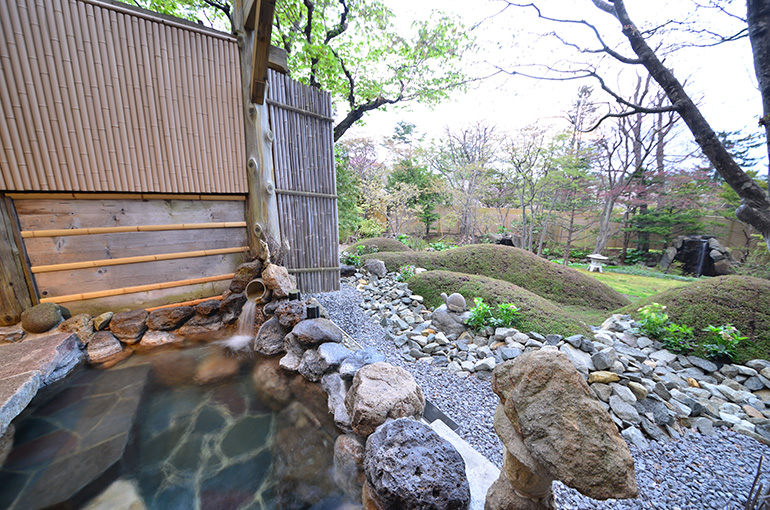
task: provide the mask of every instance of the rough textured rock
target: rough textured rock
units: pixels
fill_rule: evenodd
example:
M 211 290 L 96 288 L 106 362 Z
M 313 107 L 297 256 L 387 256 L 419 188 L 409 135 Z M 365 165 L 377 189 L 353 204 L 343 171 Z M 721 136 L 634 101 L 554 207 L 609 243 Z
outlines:
M 232 324 L 236 322 L 247 299 L 243 293 L 233 293 L 222 299 L 220 306 L 220 311 L 222 315 L 222 319 L 225 324 Z
M 115 337 L 127 344 L 132 344 L 138 342 L 147 328 L 146 321 L 149 315 L 146 310 L 142 309 L 119 313 L 114 315 L 110 323 L 110 330 Z
M 96 331 L 100 331 L 106 329 L 109 325 L 114 314 L 113 312 L 109 311 L 103 313 L 98 316 L 93 318 L 93 326 Z
M 206 316 L 196 314 L 177 330 L 179 334 L 192 340 L 206 341 L 211 337 L 212 333 L 216 333 L 225 327 L 220 314 L 216 313 L 212 315 Z
M 78 345 L 76 335 L 59 333 L 31 338 L 19 343 L 0 345 L 0 380 L 21 373 L 32 371 L 39 372 L 41 376 L 41 385 L 45 386 L 63 378 L 83 361 L 84 356 Z
M 293 377 L 279 366 L 279 358 L 258 358 L 254 366 L 252 373 L 252 380 L 255 391 L 259 399 L 275 411 L 282 409 L 291 402 L 292 394 L 290 383 Z
M 321 385 L 328 397 L 327 403 L 329 413 L 334 416 L 335 424 L 343 430 L 351 430 L 351 420 L 344 401 L 350 384 L 342 379 L 336 371 L 323 376 L 321 380 Z
M 194 308 L 195 313 L 201 316 L 207 317 L 212 315 L 220 311 L 220 300 L 215 299 L 211 299 L 197 304 Z
M 284 352 L 284 339 L 289 330 L 282 326 L 277 317 L 272 317 L 261 326 L 254 341 L 254 350 L 260 354 L 268 356 L 272 356 Z
M 0 327 L 0 344 L 9 343 L 13 343 L 21 341 L 27 334 L 24 330 L 19 323 L 15 325 L 3 327 Z
M 387 274 L 387 270 L 385 265 L 383 261 L 378 259 L 369 259 L 365 261 L 363 266 L 369 273 L 381 278 Z
M 345 399 L 345 404 L 351 419 L 354 432 L 360 436 L 366 437 L 389 418 L 414 417 L 420 417 L 424 411 L 425 403 L 424 395 L 410 373 L 403 369 L 383 362 L 380 362 L 365 366 L 358 371 L 353 379 L 353 384 Z
M 114 482 L 103 492 L 88 503 L 82 510 L 146 510 L 146 506 L 142 497 L 139 489 L 133 480 L 119 479 Z
M 311 347 L 328 342 L 342 342 L 343 336 L 339 328 L 327 319 L 320 318 L 301 321 L 293 328 L 292 333 L 300 344 L 306 347 Z
M 599 499 L 635 497 L 637 493 L 633 460 L 625 442 L 619 434 L 608 413 L 591 393 L 586 383 L 566 355 L 552 349 L 527 353 L 497 367 L 493 374 L 492 389 L 503 401 L 505 414 L 522 437 L 528 451 L 554 478 L 590 497 Z
M 362 494 L 362 490 L 365 480 L 365 475 L 363 467 L 364 453 L 364 444 L 362 440 L 353 434 L 344 434 L 337 437 L 334 450 L 334 479 L 339 488 L 354 501 L 360 499 Z
M 317 349 L 308 349 L 303 354 L 298 369 L 299 373 L 307 380 L 313 382 L 319 382 L 324 373 L 323 369 L 321 366 L 319 353 L 318 353 Z
M 522 462 L 504 448 L 503 457 L 503 472 L 505 472 L 506 477 L 516 489 L 520 493 L 531 499 L 547 499 L 552 492 L 552 484 L 553 480 L 548 476 L 540 476 L 532 471 Z
M 21 317 L 21 324 L 23 329 L 31 333 L 44 333 L 56 327 L 63 319 L 62 311 L 59 306 L 53 303 L 43 303 L 27 309 L 22 312 Z
M 260 276 L 262 271 L 262 262 L 258 259 L 253 261 L 244 263 L 240 265 L 236 268 L 234 276 L 229 288 L 230 292 L 237 294 L 243 293 L 248 282 Z
M 149 313 L 146 323 L 149 330 L 158 330 L 167 331 L 176 329 L 193 316 L 195 312 L 195 308 L 187 305 L 182 307 L 174 307 L 155 310 Z
M 274 313 L 282 326 L 290 330 L 295 327 L 298 323 L 306 318 L 306 310 L 307 306 L 303 301 L 297 300 L 288 300 L 280 303 L 276 308 Z
M 335 342 L 327 342 L 318 347 L 319 358 L 323 372 L 326 373 L 339 367 L 342 362 L 350 356 L 352 355 L 352 352 L 343 345 Z
M 212 384 L 228 380 L 234 378 L 238 373 L 240 368 L 240 364 L 238 360 L 234 358 L 224 356 L 218 353 L 209 356 L 198 365 L 194 378 L 195 382 L 200 385 Z
M 367 347 L 367 348 L 355 351 L 341 363 L 338 370 L 341 377 L 346 380 L 352 380 L 356 372 L 362 367 L 373 363 L 385 361 L 385 356 L 383 354 L 373 347 Z
M 487 493 L 484 510 L 550 510 L 555 508 L 552 497 L 537 501 L 522 497 L 516 494 L 502 470 L 499 478 L 491 485 Z
M 286 355 L 281 358 L 280 365 L 283 369 L 296 372 L 298 370 L 304 351 L 303 347 L 298 343 L 293 333 L 288 333 L 284 339 L 284 348 Z
M 289 276 L 288 270 L 284 267 L 273 264 L 269 264 L 262 270 L 262 278 L 266 286 L 273 291 L 273 298 L 280 299 L 288 297 L 289 292 L 295 287 Z
M 470 490 L 465 471 L 465 463 L 457 450 L 428 426 L 416 420 L 402 418 L 382 425 L 367 439 L 364 458 L 364 468 L 367 481 L 381 501 L 389 508 L 412 510 L 467 509 L 470 502 Z
M 81 348 L 87 345 L 94 333 L 93 319 L 87 314 L 80 314 L 71 317 L 60 324 L 57 329 L 62 332 L 67 333 L 74 333 L 78 339 L 78 343 Z
M 103 363 L 108 361 L 115 356 L 119 355 L 122 351 L 123 347 L 118 339 L 109 331 L 98 331 L 93 336 L 87 348 L 87 355 L 90 363 Z
M 183 342 L 184 338 L 172 331 L 167 331 L 149 330 L 143 335 L 141 340 L 138 345 L 143 348 L 154 348 L 168 345 L 179 344 Z
M 41 373 L 35 370 L 31 370 L 0 379 L 0 435 L 4 434 L 13 419 L 23 411 L 35 395 L 42 385 L 42 380 Z
M 460 314 L 450 311 L 445 303 L 444 304 L 435 309 L 432 315 L 432 322 L 436 329 L 448 335 L 453 334 L 458 336 L 467 331 L 468 327 L 464 324 L 470 316 L 470 312 L 465 312 Z

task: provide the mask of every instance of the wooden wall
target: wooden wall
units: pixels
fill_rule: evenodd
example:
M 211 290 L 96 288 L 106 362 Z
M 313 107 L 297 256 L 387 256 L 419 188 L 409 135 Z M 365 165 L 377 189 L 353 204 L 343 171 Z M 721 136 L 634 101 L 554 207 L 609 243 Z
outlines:
M 244 195 L 220 196 L 87 195 L 83 197 L 59 195 L 12 194 L 13 204 L 19 219 L 25 254 L 41 302 L 53 302 L 68 307 L 73 313 L 127 310 L 220 295 L 227 288 L 235 268 L 243 261 L 248 249 L 246 232 Z
M 24 272 L 24 267 L 21 261 L 19 246 L 20 240 L 19 230 L 12 203 L 0 194 L 0 306 L 0 326 L 12 325 L 19 321 L 21 312 L 33 304 L 32 298 Z

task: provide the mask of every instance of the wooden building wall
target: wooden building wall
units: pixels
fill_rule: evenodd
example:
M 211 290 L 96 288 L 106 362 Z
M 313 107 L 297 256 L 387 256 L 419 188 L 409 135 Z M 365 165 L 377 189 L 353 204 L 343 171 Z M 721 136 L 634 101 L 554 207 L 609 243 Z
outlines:
M 217 197 L 176 195 L 167 197 L 149 195 L 142 197 L 108 195 L 79 197 L 75 195 L 20 195 L 11 195 L 18 219 L 23 248 L 40 302 L 54 302 L 68 307 L 73 313 L 129 310 L 216 296 L 228 288 L 235 267 L 242 262 L 247 250 L 244 196 L 225 196 Z

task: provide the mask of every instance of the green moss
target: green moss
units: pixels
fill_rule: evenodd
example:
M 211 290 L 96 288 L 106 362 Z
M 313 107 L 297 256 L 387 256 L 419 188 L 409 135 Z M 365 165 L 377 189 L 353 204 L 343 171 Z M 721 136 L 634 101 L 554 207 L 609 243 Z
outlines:
M 422 295 L 427 305 L 435 308 L 443 303 L 440 293 L 445 292 L 449 294 L 457 292 L 463 295 L 468 303 L 472 303 L 474 297 L 480 297 L 487 303 L 493 306 L 502 303 L 513 303 L 521 309 L 522 323 L 519 329 L 525 332 L 534 331 L 543 334 L 559 334 L 567 336 L 579 333 L 584 334 L 588 333 L 588 328 L 552 302 L 513 284 L 487 277 L 439 270 L 424 272 L 414 276 L 408 280 L 409 287 L 414 293 Z
M 358 246 L 376 246 L 378 249 L 378 253 L 389 252 L 411 252 L 411 249 L 399 241 L 391 238 L 377 237 L 379 238 L 374 238 L 364 239 L 350 246 L 350 247 L 345 250 L 350 253 L 354 253 Z
M 558 303 L 577 306 L 588 309 L 609 311 L 628 304 L 629 300 L 616 291 L 598 281 L 571 268 L 555 264 L 522 249 L 496 245 L 471 245 L 440 252 L 417 252 L 383 253 L 369 255 L 365 258 L 377 258 L 384 261 L 389 271 L 396 271 L 407 263 L 430 270 L 443 270 L 474 275 L 486 276 L 514 284 L 542 297 Z
M 637 309 L 654 301 L 667 306 L 667 312 L 672 322 L 692 327 L 696 336 L 696 341 L 701 344 L 709 335 L 701 330 L 710 324 L 716 326 L 731 324 L 740 330 L 743 335 L 750 337 L 739 344 L 736 361 L 740 363 L 752 359 L 770 359 L 770 281 L 744 276 L 725 276 L 713 278 L 703 279 L 679 288 L 671 289 L 628 306 L 619 311 L 637 316 Z

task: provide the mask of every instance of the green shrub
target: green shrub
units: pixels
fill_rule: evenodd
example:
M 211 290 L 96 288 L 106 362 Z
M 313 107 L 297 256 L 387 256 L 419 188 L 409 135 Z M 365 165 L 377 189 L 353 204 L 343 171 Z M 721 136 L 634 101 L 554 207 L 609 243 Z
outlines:
M 405 265 L 400 268 L 399 273 L 396 277 L 398 281 L 406 281 L 410 278 L 415 275 L 415 269 L 416 269 L 414 265 Z
M 504 327 L 508 327 L 519 328 L 522 318 L 521 312 L 519 310 L 513 303 L 501 303 L 497 305 L 498 307 L 498 315 Z
M 458 245 L 450 244 L 446 243 L 442 241 L 436 241 L 438 242 L 429 243 L 429 248 L 433 251 L 444 251 L 458 247 L 456 246 Z
M 397 240 L 392 238 L 378 237 L 374 238 L 363 239 L 349 247 L 347 251 L 354 252 L 358 246 L 373 246 L 377 247 L 377 253 L 394 252 L 400 252 L 402 251 L 407 252 L 411 251 L 409 247 Z
M 353 252 L 343 251 L 342 256 L 342 260 L 343 264 L 352 265 L 358 267 L 360 267 L 363 261 L 362 259 L 362 255 L 379 252 L 379 248 L 374 245 L 370 246 L 358 245 L 357 246 L 348 248 Z
M 670 323 L 664 328 L 663 343 L 664 347 L 670 351 L 676 353 L 689 354 L 695 347 L 693 329 L 689 326 Z
M 664 338 L 666 331 L 666 327 L 669 323 L 668 315 L 665 312 L 666 307 L 655 302 L 638 309 L 639 317 L 638 322 L 640 325 L 640 331 L 648 337 L 660 340 Z
M 749 337 L 741 336 L 739 330 L 729 324 L 716 327 L 709 324 L 703 331 L 711 333 L 711 342 L 703 342 L 702 346 L 706 356 L 710 359 L 718 360 L 720 361 L 725 360 L 732 361 L 737 355 L 737 349 L 740 343 Z
M 470 310 L 470 315 L 466 323 L 475 330 L 479 330 L 488 326 L 497 327 L 497 322 L 493 316 L 491 307 L 487 304 L 483 302 L 483 298 L 475 297 L 474 299 L 475 307 Z
M 375 219 L 366 219 L 361 221 L 358 228 L 358 232 L 361 237 L 368 238 L 376 237 L 380 236 L 385 232 L 385 228 L 380 222 Z

